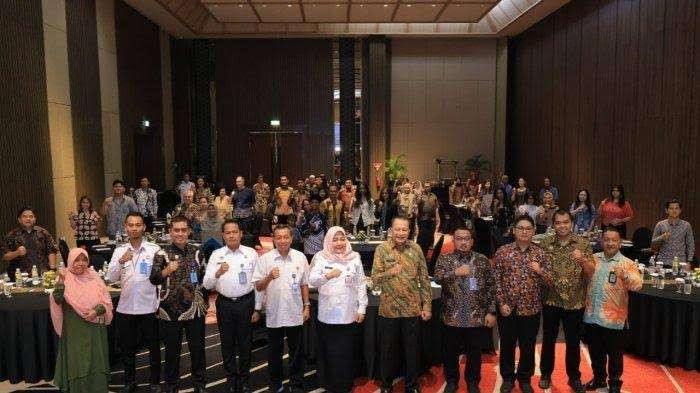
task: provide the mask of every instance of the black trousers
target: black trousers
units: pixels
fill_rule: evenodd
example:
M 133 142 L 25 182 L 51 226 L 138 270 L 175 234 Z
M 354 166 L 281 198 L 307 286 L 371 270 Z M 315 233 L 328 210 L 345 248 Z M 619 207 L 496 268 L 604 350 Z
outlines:
M 470 382 L 479 383 L 481 378 L 481 349 L 486 335 L 489 330 L 483 327 L 476 327 L 472 328 L 444 326 L 444 370 L 446 382 L 458 383 L 459 379 L 459 357 L 463 352 L 467 357 L 467 362 L 464 377 L 465 381 Z
M 135 384 L 135 358 L 136 352 L 139 347 L 138 342 L 139 332 L 141 339 L 141 346 L 148 348 L 149 352 L 150 379 L 149 380 L 150 384 L 157 385 L 160 383 L 160 370 L 161 356 L 158 338 L 158 322 L 154 313 L 139 315 L 124 314 L 117 312 L 115 316 L 115 323 L 119 333 L 119 344 L 123 354 L 124 374 L 124 379 L 125 385 Z
M 516 378 L 515 365 L 515 351 L 516 343 L 520 350 L 520 354 L 517 375 L 518 381 L 529 383 L 534 373 L 535 347 L 540 321 L 540 313 L 529 316 L 521 316 L 515 315 L 515 309 L 509 316 L 505 317 L 499 314 L 497 318 L 500 338 L 500 350 L 499 363 L 500 373 L 503 379 L 513 382 Z
M 323 369 L 323 376 L 324 388 L 331 393 L 347 393 L 352 392 L 354 371 L 353 368 L 354 362 L 353 349 L 355 330 L 358 326 L 354 324 L 326 324 L 316 320 L 316 325 L 318 337 L 317 360 L 318 367 Z
M 419 367 L 420 320 L 418 317 L 396 318 L 388 318 L 379 316 L 378 320 L 380 340 L 380 359 L 381 363 L 380 370 L 382 387 L 389 388 L 393 385 L 393 381 L 399 370 L 399 360 L 401 356 L 399 351 L 403 351 L 405 361 L 406 379 L 406 391 L 418 387 L 417 383 Z
M 554 369 L 555 353 L 555 345 L 559 330 L 560 323 L 563 324 L 566 346 L 566 354 L 565 358 L 567 375 L 570 381 L 580 380 L 581 374 L 579 369 L 580 359 L 580 338 L 583 331 L 583 321 L 582 321 L 584 309 L 566 310 L 562 308 L 544 305 L 542 313 L 543 324 L 542 322 L 543 332 L 540 367 L 542 377 L 550 377 Z
M 177 390 L 179 384 L 180 362 L 182 343 L 182 333 L 184 329 L 188 344 L 188 349 L 190 353 L 192 381 L 194 388 L 200 388 L 205 386 L 205 353 L 204 342 L 205 320 L 204 316 L 190 320 L 184 321 L 163 321 L 161 325 L 163 329 L 165 346 L 165 366 L 164 368 L 166 392 Z
M 219 295 L 216 301 L 216 307 L 217 321 L 220 333 L 222 357 L 229 387 L 235 389 L 247 385 L 250 373 L 252 338 L 251 318 L 254 311 L 254 291 L 235 301 Z
M 424 255 L 427 259 L 427 254 L 429 249 L 433 244 L 434 239 L 434 235 L 436 227 L 436 223 L 434 219 L 427 220 L 418 220 L 418 229 L 417 242 L 423 252 Z
M 274 393 L 282 387 L 283 375 L 283 364 L 284 338 L 286 334 L 289 353 L 289 378 L 292 391 L 303 391 L 303 377 L 304 363 L 302 343 L 303 335 L 303 325 L 291 327 L 271 328 L 267 328 L 269 341 L 268 352 L 268 365 L 270 376 L 270 393 Z
M 609 387 L 619 387 L 623 384 L 621 378 L 623 371 L 623 351 L 625 339 L 625 331 L 613 329 L 605 328 L 595 324 L 585 324 L 585 332 L 593 370 L 594 379 L 598 381 L 605 381 L 607 376 Z M 606 371 L 606 362 L 607 364 L 607 374 Z

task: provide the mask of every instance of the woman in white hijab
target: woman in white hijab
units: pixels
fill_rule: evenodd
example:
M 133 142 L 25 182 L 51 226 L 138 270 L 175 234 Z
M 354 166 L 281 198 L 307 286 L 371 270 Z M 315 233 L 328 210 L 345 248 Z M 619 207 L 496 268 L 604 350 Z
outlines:
M 353 251 L 343 228 L 336 226 L 329 229 L 324 238 L 324 248 L 314 256 L 308 282 L 319 290 L 317 327 L 319 343 L 317 361 L 324 366 L 324 389 L 334 393 L 348 393 L 352 391 L 354 370 L 353 369 L 353 339 L 357 325 L 363 322 L 368 301 L 363 267 L 359 254 Z

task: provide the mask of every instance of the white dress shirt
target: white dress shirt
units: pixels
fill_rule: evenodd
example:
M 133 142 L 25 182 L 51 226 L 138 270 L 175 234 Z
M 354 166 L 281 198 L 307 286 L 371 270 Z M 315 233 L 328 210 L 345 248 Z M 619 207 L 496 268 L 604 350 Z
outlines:
M 222 247 L 212 252 L 208 262 L 207 267 L 203 281 L 203 286 L 209 290 L 215 289 L 217 293 L 228 298 L 238 298 L 248 294 L 255 289 L 252 280 L 253 271 L 258 262 L 258 254 L 254 249 L 240 244 L 237 249 L 233 250 L 227 246 Z M 262 294 L 255 290 L 255 309 L 260 310 L 262 303 Z M 217 279 L 216 273 L 224 262 L 228 264 L 229 269 Z
M 256 283 L 266 277 L 274 267 L 278 267 L 280 276 L 270 282 L 265 291 L 266 295 L 266 327 L 271 328 L 299 326 L 303 324 L 303 301 L 301 291 L 301 285 L 308 285 L 309 267 L 305 254 L 291 248 L 286 258 L 282 257 L 276 248 L 260 256 L 253 273 L 253 283 Z
M 319 296 L 318 301 L 318 321 L 328 324 L 350 324 L 354 322 L 358 313 L 364 315 L 368 301 L 363 264 L 358 256 L 344 263 L 327 259 L 320 251 L 313 259 L 311 272 L 309 278 L 309 283 L 318 289 Z M 328 280 L 325 275 L 335 268 L 342 272 L 340 276 Z
M 160 251 L 160 247 L 155 244 L 142 240 L 140 247 L 135 250 L 130 243 L 121 245 L 115 249 L 108 267 L 107 278 L 112 282 L 121 281 L 121 294 L 116 311 L 123 314 L 138 315 L 153 313 L 158 309 L 159 301 L 157 289 L 149 280 L 155 254 Z M 118 261 L 128 250 L 132 251 L 132 259 L 122 264 Z

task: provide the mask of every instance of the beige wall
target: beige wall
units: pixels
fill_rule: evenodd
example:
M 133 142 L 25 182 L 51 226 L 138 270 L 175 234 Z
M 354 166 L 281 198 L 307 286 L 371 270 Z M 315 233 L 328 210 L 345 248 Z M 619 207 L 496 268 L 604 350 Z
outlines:
M 413 179 L 435 179 L 437 175 L 435 159 L 458 160 L 461 167 L 468 158 L 480 153 L 493 162 L 495 147 L 496 66 L 497 43 L 495 39 L 427 39 L 393 39 L 391 50 L 391 128 L 390 149 L 391 155 L 405 154 L 409 177 Z
M 105 175 L 105 191 L 108 196 L 112 194 L 111 182 L 115 179 L 122 178 L 121 149 L 121 139 L 119 119 L 119 108 L 117 74 L 116 45 L 114 10 L 114 0 L 96 0 L 96 15 L 98 42 L 98 55 L 99 59 L 102 119 L 104 167 Z
M 53 193 L 55 207 L 56 237 L 65 237 L 69 244 L 74 241 L 74 236 L 67 219 L 67 212 L 76 210 L 76 190 L 70 92 L 65 7 L 65 0 L 43 0 L 42 4 L 46 74 L 50 140 L 52 161 Z

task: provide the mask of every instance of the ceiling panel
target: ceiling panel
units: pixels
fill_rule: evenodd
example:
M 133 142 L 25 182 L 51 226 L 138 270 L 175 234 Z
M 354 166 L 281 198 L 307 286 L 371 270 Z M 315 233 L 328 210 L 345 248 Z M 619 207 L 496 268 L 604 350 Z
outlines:
M 337 3 L 335 4 L 307 4 L 303 5 L 304 13 L 307 22 L 325 22 L 329 23 L 338 22 L 347 22 L 347 16 L 348 4 Z
M 350 22 L 360 22 L 364 23 L 371 22 L 390 22 L 395 8 L 397 4 L 390 4 L 352 4 L 350 11 Z
M 262 22 L 267 23 L 301 22 L 303 21 L 299 4 L 254 4 L 255 9 L 260 17 Z
M 423 3 L 419 4 L 400 4 L 394 18 L 394 22 L 430 22 L 434 21 L 443 5 Z
M 258 19 L 250 5 L 246 4 L 229 4 L 225 5 L 219 5 L 218 7 L 208 6 L 210 12 L 220 22 L 242 23 L 249 22 L 258 22 Z
M 441 22 L 477 22 L 485 12 L 489 9 L 490 5 L 469 3 L 467 4 L 448 4 L 438 20 Z

